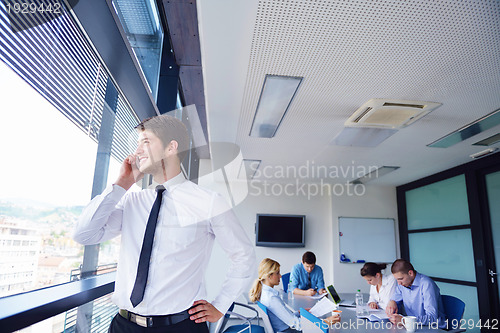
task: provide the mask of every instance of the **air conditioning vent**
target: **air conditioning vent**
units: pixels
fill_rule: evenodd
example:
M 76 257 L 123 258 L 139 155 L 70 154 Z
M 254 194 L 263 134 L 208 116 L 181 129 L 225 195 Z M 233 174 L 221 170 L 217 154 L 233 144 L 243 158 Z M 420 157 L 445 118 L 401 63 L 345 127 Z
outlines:
M 413 101 L 378 99 L 371 99 L 360 107 L 346 122 L 344 126 L 351 127 L 363 127 L 386 128 L 397 129 L 408 126 L 424 116 L 441 105 L 442 103 Z
M 368 112 L 372 110 L 372 108 L 371 107 L 367 107 L 365 111 L 361 112 L 359 116 L 353 121 L 356 123 L 358 123 Z
M 414 108 L 421 109 L 425 108 L 425 105 L 419 104 L 411 104 L 397 103 L 393 103 L 385 102 L 383 105 L 384 107 L 389 106 L 396 106 L 410 108 Z

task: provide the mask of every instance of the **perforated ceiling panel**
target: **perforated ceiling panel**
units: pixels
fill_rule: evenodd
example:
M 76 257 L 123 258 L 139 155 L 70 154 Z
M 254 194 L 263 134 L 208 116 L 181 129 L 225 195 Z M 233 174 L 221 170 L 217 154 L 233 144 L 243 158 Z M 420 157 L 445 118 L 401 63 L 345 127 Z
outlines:
M 307 161 L 323 165 L 400 165 L 401 167 L 388 183 L 395 185 L 468 161 L 469 146 L 438 151 L 425 147 L 428 143 L 500 107 L 500 2 L 496 0 L 484 1 L 400 1 L 378 0 L 325 1 L 317 0 L 256 0 L 257 9 L 236 140 L 246 158 L 263 160 L 261 167 L 268 165 L 302 165 Z M 338 147 L 330 144 L 332 140 L 342 129 L 344 123 L 359 106 L 373 98 L 385 98 L 437 102 L 443 104 L 440 108 L 394 135 L 375 148 Z M 265 74 L 297 76 L 305 78 L 274 139 L 248 137 Z

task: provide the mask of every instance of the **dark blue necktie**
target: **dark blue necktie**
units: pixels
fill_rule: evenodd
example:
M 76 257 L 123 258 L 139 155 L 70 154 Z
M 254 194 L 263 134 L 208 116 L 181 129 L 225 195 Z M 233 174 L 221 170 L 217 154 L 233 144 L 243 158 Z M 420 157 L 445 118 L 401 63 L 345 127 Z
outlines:
M 157 192 L 157 196 L 150 212 L 144 236 L 142 247 L 139 258 L 137 273 L 136 278 L 130 299 L 133 306 L 136 307 L 143 299 L 148 277 L 150 259 L 153 245 L 153 241 L 157 222 L 162 200 L 162 195 L 165 190 L 164 186 L 157 186 L 156 190 Z

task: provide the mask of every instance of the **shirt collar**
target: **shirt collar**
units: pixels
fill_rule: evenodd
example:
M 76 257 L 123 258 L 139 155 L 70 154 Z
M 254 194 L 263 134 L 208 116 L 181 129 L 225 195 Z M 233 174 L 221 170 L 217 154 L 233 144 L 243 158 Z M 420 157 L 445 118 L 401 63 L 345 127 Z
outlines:
M 279 296 L 279 292 L 273 288 L 270 287 L 262 283 L 262 287 L 264 291 L 265 290 L 270 293 L 271 293 L 275 296 Z
M 410 288 L 417 287 L 420 285 L 421 275 L 421 274 L 417 272 L 414 280 L 410 287 Z
M 185 182 L 186 180 L 183 173 L 181 171 L 179 174 L 163 183 L 162 185 L 164 186 L 167 191 L 171 193 L 175 188 Z

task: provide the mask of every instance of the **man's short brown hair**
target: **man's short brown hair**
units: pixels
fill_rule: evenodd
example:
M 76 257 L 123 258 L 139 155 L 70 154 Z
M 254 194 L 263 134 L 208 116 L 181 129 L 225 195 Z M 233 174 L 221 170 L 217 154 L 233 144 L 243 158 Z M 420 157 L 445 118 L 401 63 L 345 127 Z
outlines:
M 188 131 L 185 125 L 177 118 L 167 115 L 161 115 L 145 119 L 135 127 L 140 132 L 147 130 L 150 131 L 158 137 L 162 141 L 164 148 L 168 146 L 173 139 L 178 143 L 178 151 L 177 155 L 181 163 L 189 150 L 190 144 Z
M 404 259 L 399 259 L 395 260 L 391 267 L 391 271 L 393 274 L 396 273 L 401 273 L 406 274 L 411 270 L 415 272 L 416 272 L 412 264 L 408 261 Z
M 316 262 L 316 257 L 314 253 L 309 251 L 307 252 L 305 252 L 302 257 L 302 262 L 308 264 L 315 264 Z

